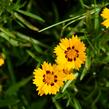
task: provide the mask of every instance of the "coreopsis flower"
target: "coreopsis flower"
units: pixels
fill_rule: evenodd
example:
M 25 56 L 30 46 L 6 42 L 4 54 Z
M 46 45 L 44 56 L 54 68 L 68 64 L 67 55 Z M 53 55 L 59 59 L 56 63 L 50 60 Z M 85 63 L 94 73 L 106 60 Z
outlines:
M 60 70 L 58 71 L 63 73 L 63 79 L 64 81 L 71 80 L 75 80 L 76 79 L 76 75 L 74 73 L 72 69 L 69 69 L 65 66 L 60 65 L 56 65 L 57 70 Z
M 4 59 L 2 55 L 0 55 L 0 65 L 1 67 L 4 63 Z
M 66 66 L 66 68 L 71 69 L 78 69 L 82 66 L 80 65 L 84 63 L 86 59 L 86 55 L 85 51 L 86 49 L 85 45 L 81 40 L 80 42 L 80 38 L 76 36 L 72 36 L 72 38 L 66 39 L 68 38 L 63 39 L 62 38 L 59 44 L 59 46 L 58 44 L 56 48 L 55 46 L 54 53 L 55 53 L 57 57 L 56 59 L 56 63 L 63 66 Z
M 55 65 L 47 64 L 49 63 L 45 62 L 42 64 L 42 68 L 35 69 L 33 74 L 34 74 L 33 84 L 35 84 L 37 88 L 38 94 L 41 96 L 45 94 L 45 95 L 50 94 L 56 94 L 59 90 L 62 85 L 63 87 L 63 76 L 62 72 L 61 72 L 55 68 Z
M 105 28 L 108 28 L 109 26 L 109 9 L 108 8 L 104 8 L 101 14 L 101 16 L 105 19 L 101 24 L 107 27 Z

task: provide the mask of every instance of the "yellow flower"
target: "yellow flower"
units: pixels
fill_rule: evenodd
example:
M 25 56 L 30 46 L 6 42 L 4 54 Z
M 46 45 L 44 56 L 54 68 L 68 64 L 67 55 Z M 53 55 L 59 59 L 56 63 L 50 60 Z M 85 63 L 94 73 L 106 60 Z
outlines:
M 67 38 L 63 39 L 62 38 L 58 46 L 56 48 L 55 46 L 54 53 L 56 53 L 57 59 L 56 57 L 56 62 L 60 65 L 64 66 L 70 70 L 71 69 L 78 69 L 82 66 L 80 65 L 84 63 L 86 59 L 86 55 L 85 50 L 86 48 L 83 42 L 81 42 L 79 38 L 76 36 L 72 36 L 72 38 L 68 39 Z
M 64 79 L 65 81 L 68 80 L 75 80 L 76 78 L 75 74 L 71 71 L 73 70 L 64 69 L 63 67 L 62 71 L 63 70 Z
M 37 88 L 38 94 L 41 96 L 45 94 L 45 95 L 50 94 L 56 94 L 59 90 L 62 85 L 63 87 L 63 77 L 62 72 L 59 72 L 59 70 L 56 70 L 55 65 L 47 64 L 49 63 L 45 62 L 42 64 L 42 68 L 35 69 L 33 73 L 34 75 L 33 84 L 35 84 Z
M 108 8 L 104 8 L 101 14 L 101 16 L 106 20 L 101 23 L 101 24 L 107 27 L 105 28 L 108 28 L 109 26 L 109 9 Z
M 65 67 L 67 66 L 57 65 L 56 66 L 57 70 L 60 70 L 58 71 L 63 73 L 63 79 L 64 81 L 71 80 L 75 80 L 76 79 L 76 75 L 74 74 L 72 69 L 69 69 Z
M 4 63 L 4 59 L 2 55 L 0 55 L 0 65 L 1 67 Z

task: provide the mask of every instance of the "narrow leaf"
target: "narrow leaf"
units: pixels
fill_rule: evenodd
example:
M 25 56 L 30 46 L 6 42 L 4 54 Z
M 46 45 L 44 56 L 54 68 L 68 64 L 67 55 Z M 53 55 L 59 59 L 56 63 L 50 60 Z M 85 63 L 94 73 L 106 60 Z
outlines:
M 32 78 L 30 75 L 28 78 L 26 78 L 19 82 L 14 84 L 15 85 L 10 86 L 8 90 L 6 91 L 6 95 L 12 95 L 16 93 L 19 89 L 27 84 Z
M 36 15 L 26 11 L 20 10 L 18 10 L 18 12 L 32 18 L 37 20 L 41 22 L 45 22 L 42 18 Z

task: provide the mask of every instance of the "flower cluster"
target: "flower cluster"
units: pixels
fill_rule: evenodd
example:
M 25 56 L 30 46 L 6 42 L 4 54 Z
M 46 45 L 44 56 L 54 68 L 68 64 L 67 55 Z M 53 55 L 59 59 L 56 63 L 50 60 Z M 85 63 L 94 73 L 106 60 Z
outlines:
M 62 87 L 64 85 L 64 81 L 71 80 L 72 80 L 76 79 L 76 75 L 74 74 L 73 69 L 75 69 L 79 70 L 79 69 L 81 66 L 82 63 L 83 65 L 86 59 L 86 54 L 85 52 L 86 48 L 83 42 L 76 36 L 72 36 L 72 38 L 66 39 L 68 38 L 62 39 L 61 38 L 59 45 L 58 45 L 54 48 L 54 52 L 56 55 L 56 63 L 52 65 L 52 64 L 45 62 L 42 64 L 41 68 L 36 68 L 33 73 L 34 75 L 33 84 L 35 84 L 37 88 L 38 94 L 41 96 L 45 94 L 45 95 L 50 94 L 55 94 L 59 91 L 60 87 Z
M 106 20 L 101 23 L 101 24 L 107 27 L 105 28 L 108 28 L 109 26 L 109 9 L 105 7 L 102 12 L 101 15 L 101 16 Z

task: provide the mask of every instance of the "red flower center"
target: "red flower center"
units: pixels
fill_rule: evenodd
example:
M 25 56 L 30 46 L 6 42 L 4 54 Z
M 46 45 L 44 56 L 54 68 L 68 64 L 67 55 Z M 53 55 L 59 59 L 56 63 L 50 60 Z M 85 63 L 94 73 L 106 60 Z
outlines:
M 79 51 L 75 49 L 74 50 L 74 45 L 72 48 L 70 47 L 69 46 L 65 52 L 65 57 L 66 57 L 68 61 L 74 61 L 72 60 L 76 61 L 76 58 L 80 55 L 78 53 Z
M 46 71 L 46 74 L 43 75 L 43 79 L 44 77 L 43 82 L 44 82 L 48 85 L 54 86 L 54 85 L 57 81 L 57 75 L 54 75 L 54 72 Z

